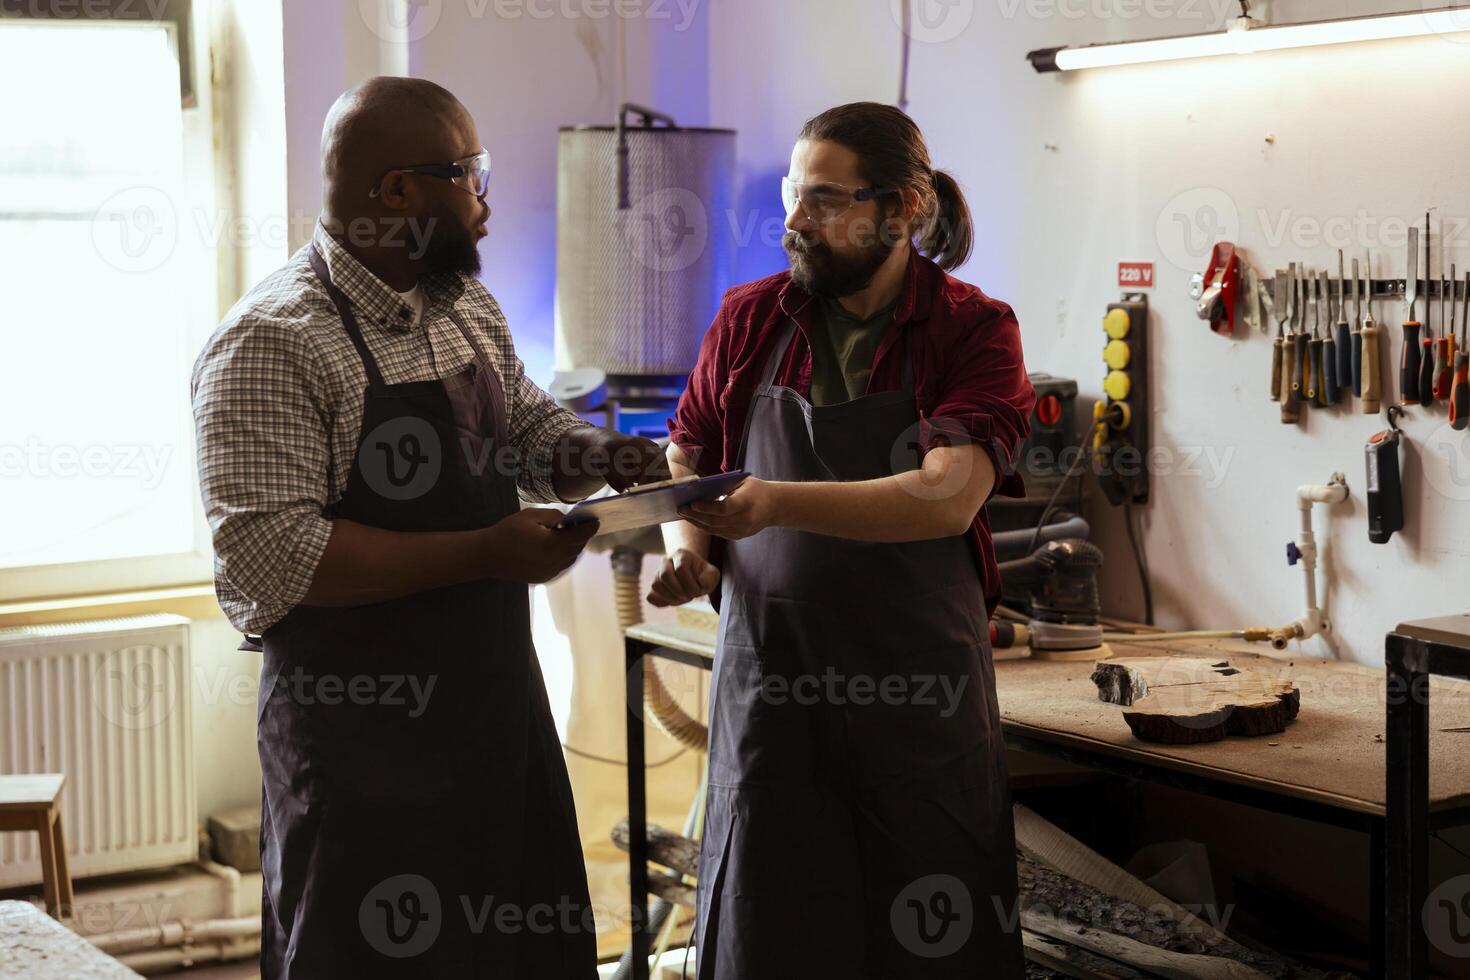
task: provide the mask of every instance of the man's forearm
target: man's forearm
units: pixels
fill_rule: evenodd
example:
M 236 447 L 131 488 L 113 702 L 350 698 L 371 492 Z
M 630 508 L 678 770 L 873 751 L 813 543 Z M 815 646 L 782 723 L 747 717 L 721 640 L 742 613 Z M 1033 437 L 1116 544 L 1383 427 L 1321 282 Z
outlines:
M 487 577 L 487 529 L 446 532 L 402 532 L 385 530 L 338 518 L 333 522 L 331 535 L 302 604 L 325 606 L 351 606 L 382 601 L 449 585 Z
M 882 478 L 848 483 L 834 482 L 772 483 L 774 525 L 850 539 L 889 543 L 950 537 L 965 533 L 995 485 L 995 469 L 986 453 L 973 446 L 936 449 L 926 454 L 921 468 Z
M 676 521 L 662 525 L 661 530 L 665 545 L 665 553 L 671 555 L 682 548 L 702 558 L 709 558 L 709 535 L 686 521 Z M 698 475 L 687 454 L 677 444 L 670 442 L 666 454 L 671 475 L 675 479 Z
M 770 484 L 776 496 L 776 526 L 856 540 L 890 543 L 933 539 L 961 535 L 969 526 L 975 514 L 916 495 L 921 489 L 915 472 L 874 480 L 850 483 L 830 482 L 778 483 Z

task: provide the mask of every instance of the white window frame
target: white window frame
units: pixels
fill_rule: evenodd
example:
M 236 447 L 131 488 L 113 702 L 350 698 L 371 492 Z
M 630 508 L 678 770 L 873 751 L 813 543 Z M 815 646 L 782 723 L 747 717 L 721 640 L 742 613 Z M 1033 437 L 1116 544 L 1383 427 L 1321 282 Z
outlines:
M 198 487 L 192 417 L 188 416 L 188 440 L 180 448 L 188 458 L 179 462 L 188 466 L 192 488 L 190 519 L 195 547 L 183 552 L 146 556 L 0 568 L 0 603 L 108 593 L 121 593 L 206 583 L 212 580 L 211 536 Z M 208 68 L 213 58 L 194 57 L 195 80 L 193 104 L 181 104 L 183 159 L 182 209 L 193 215 L 220 214 L 222 162 L 217 158 L 213 89 Z M 183 363 L 190 364 L 220 316 L 220 269 L 234 267 L 236 243 L 222 239 L 217 250 L 208 247 L 197 235 L 180 232 L 180 247 L 185 261 L 183 277 L 192 285 L 186 302 Z M 191 26 L 195 52 L 210 52 L 207 3 L 195 0 Z M 89 29 L 112 23 L 119 29 L 136 28 L 136 22 L 87 20 L 75 22 Z M 181 410 L 189 414 L 188 377 L 178 379 Z M 160 22 L 172 39 L 176 59 L 179 51 L 175 24 Z M 0 30 L 27 20 L 0 18 Z M 60 26 L 69 22 L 57 19 L 45 22 Z

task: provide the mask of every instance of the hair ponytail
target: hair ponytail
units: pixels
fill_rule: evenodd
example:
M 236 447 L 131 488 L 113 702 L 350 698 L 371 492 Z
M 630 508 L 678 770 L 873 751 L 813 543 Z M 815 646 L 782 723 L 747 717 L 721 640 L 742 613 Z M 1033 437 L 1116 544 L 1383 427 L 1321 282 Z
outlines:
M 948 272 L 966 261 L 972 250 L 974 232 L 971 213 L 959 185 L 950 174 L 932 169 L 924 137 L 912 119 L 899 108 L 881 103 L 861 102 L 834 107 L 805 122 L 799 139 L 835 142 L 853 151 L 859 158 L 862 175 L 871 185 L 910 193 L 919 202 L 910 232 L 918 248 Z
M 973 244 L 973 220 L 966 198 L 953 176 L 944 171 L 934 171 L 934 188 L 937 199 L 933 213 L 920 235 L 919 248 L 947 272 L 966 262 L 971 252 Z

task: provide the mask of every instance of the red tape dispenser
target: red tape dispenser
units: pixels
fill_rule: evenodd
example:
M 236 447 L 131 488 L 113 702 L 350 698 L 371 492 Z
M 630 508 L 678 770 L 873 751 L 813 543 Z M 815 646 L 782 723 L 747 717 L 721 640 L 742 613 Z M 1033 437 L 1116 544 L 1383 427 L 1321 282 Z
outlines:
M 1208 320 L 1214 332 L 1227 336 L 1233 336 L 1241 273 L 1240 262 L 1234 242 L 1219 242 L 1214 247 L 1210 263 L 1204 278 L 1204 288 L 1197 303 L 1197 314 L 1201 319 Z

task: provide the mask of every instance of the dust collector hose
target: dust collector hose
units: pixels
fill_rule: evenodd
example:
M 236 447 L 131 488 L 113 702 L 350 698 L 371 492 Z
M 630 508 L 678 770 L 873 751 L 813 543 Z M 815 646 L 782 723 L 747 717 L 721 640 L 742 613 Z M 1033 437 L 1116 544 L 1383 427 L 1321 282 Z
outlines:
M 707 751 L 708 731 L 706 726 L 688 715 L 679 705 L 662 682 L 656 659 L 645 657 L 643 677 L 645 705 L 657 728 L 687 747 Z M 610 554 L 614 577 L 614 592 L 618 624 L 621 631 L 643 621 L 641 577 L 643 553 L 631 548 L 618 547 Z

